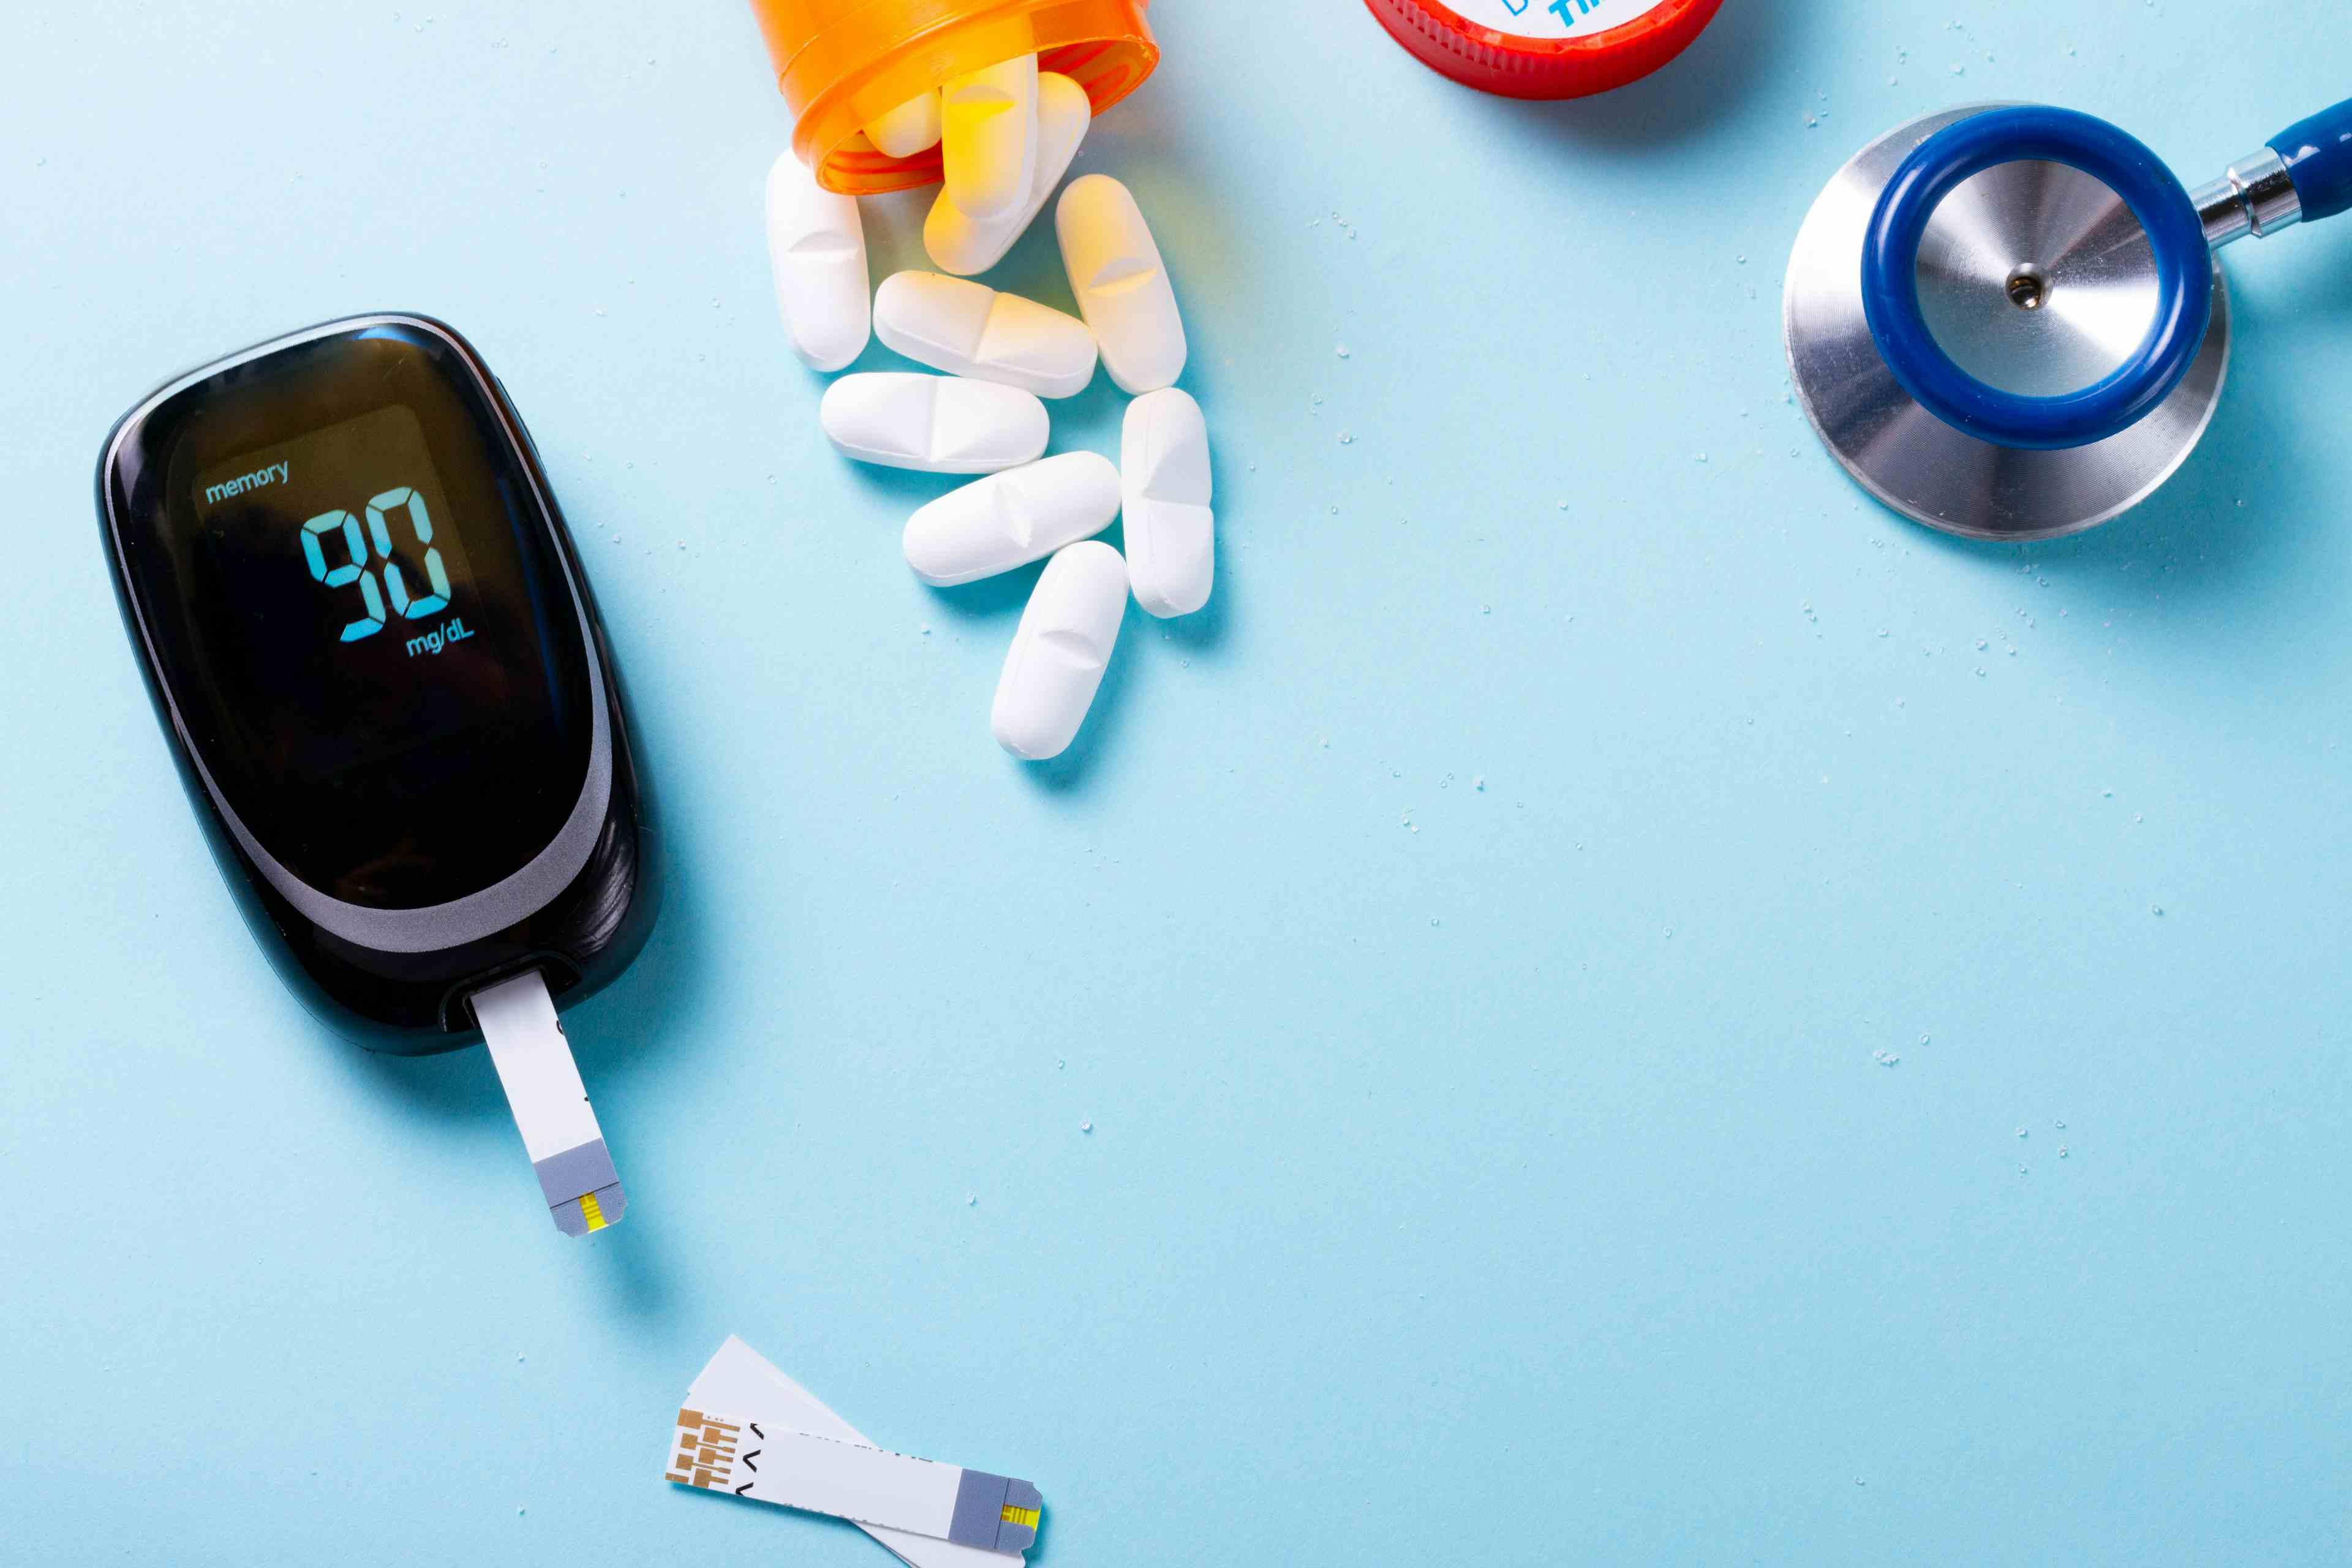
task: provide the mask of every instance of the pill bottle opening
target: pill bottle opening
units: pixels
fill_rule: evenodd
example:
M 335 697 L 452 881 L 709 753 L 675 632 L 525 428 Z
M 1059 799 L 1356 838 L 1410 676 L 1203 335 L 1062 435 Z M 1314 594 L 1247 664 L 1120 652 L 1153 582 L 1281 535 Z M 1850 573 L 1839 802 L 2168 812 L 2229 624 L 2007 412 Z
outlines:
M 909 100 L 961 75 L 1034 52 L 1043 70 L 1070 77 L 1087 91 L 1097 116 L 1128 95 L 1155 69 L 1160 54 L 1145 16 L 1149 0 L 751 0 L 788 106 L 795 117 L 793 150 L 826 187 L 846 194 L 869 195 L 918 187 L 941 179 L 941 153 L 937 146 L 908 158 L 892 158 L 873 147 L 863 128 Z

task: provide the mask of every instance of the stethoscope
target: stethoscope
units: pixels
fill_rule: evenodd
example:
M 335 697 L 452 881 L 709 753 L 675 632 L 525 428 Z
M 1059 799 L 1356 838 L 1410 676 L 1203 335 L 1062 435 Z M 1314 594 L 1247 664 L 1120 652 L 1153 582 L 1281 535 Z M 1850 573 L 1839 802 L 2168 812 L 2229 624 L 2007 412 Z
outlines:
M 2352 208 L 2352 100 L 2296 124 L 2193 194 L 2138 140 L 2099 119 L 2058 108 L 1979 106 L 1927 117 L 1881 138 L 1842 169 L 1811 210 L 1795 245 L 1784 296 L 1784 332 L 1795 393 L 1824 444 L 1855 479 L 1885 504 L 1927 525 L 1969 537 L 2021 540 L 2070 533 L 2105 521 L 2146 499 L 2186 460 L 2210 423 L 2226 374 L 2231 330 L 2226 284 L 2213 253 L 2246 235 L 2260 237 Z

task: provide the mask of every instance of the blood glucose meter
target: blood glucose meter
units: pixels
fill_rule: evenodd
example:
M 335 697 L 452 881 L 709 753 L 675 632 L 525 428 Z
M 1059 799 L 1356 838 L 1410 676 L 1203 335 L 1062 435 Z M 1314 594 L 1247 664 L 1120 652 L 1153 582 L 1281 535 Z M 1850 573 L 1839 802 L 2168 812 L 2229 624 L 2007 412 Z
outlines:
M 646 941 L 659 903 L 656 843 L 617 670 L 584 575 L 523 422 L 473 347 L 442 322 L 396 312 L 336 321 L 268 342 L 180 376 L 136 405 L 110 434 L 97 471 L 99 520 L 121 611 L 193 808 L 249 926 L 284 979 L 325 1023 L 373 1050 L 421 1056 L 486 1040 L 559 1226 L 576 1236 L 617 1220 L 625 1199 L 554 1012 L 612 982 Z

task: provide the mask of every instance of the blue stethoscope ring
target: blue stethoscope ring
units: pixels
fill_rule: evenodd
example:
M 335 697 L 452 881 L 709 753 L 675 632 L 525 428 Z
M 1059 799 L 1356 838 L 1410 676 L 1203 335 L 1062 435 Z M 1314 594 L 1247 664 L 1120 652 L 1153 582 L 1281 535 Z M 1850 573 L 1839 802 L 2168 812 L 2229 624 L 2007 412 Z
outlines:
M 2212 258 L 2205 232 L 2189 193 L 2155 153 L 2120 128 L 2088 115 L 2048 106 L 1990 110 L 1953 124 L 1920 143 L 1899 166 L 1879 198 L 1866 231 L 1861 266 L 1861 293 L 1869 330 L 1890 373 L 1915 401 L 1952 427 L 1997 446 L 2052 451 L 2091 445 L 2127 428 L 2162 404 L 2187 375 L 2205 340 L 2212 311 Z M 1923 313 L 1916 281 L 1917 258 L 1929 223 L 1941 203 L 1965 181 L 1994 166 L 2019 162 L 2051 162 L 2073 167 L 2105 184 L 2131 211 L 2147 235 L 2154 258 L 2158 302 L 2147 334 L 2116 369 L 2086 388 L 2057 396 L 2023 395 L 1993 386 L 1963 370 L 1938 343 Z

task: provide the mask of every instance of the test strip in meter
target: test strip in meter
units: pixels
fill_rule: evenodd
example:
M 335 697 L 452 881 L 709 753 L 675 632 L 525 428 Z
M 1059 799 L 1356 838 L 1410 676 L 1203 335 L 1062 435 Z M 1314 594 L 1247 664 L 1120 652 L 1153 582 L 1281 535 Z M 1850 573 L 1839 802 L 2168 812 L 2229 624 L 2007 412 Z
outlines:
M 668 1479 L 675 1483 L 824 1514 L 1001 1553 L 1022 1552 L 1034 1542 L 1042 1511 L 1042 1496 L 1030 1482 L 791 1430 L 787 1425 L 750 1415 L 685 1408 L 679 1409 Z
M 542 976 L 534 971 L 473 993 L 469 1001 L 555 1224 L 566 1236 L 584 1236 L 619 1221 L 626 1198 Z

